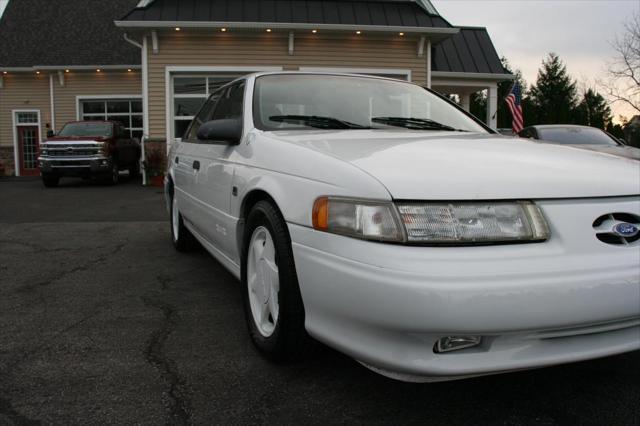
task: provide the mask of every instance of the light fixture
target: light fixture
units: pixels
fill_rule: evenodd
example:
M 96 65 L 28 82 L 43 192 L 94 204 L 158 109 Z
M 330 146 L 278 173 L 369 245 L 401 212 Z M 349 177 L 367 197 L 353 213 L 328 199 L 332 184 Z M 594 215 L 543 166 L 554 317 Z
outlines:
M 401 37 L 402 37 L 406 34 L 404 32 L 400 32 L 399 35 Z
M 127 69 L 128 72 L 132 72 L 132 69 L 128 68 L 130 69 Z
M 100 69 L 96 69 L 96 72 L 100 73 L 102 70 Z
M 36 71 L 36 74 L 39 75 L 40 73 L 40 71 Z
M 317 34 L 318 30 L 315 29 L 313 30 L 312 31 L 313 34 Z
M 175 31 L 181 31 L 181 28 L 179 27 L 175 27 Z
M 355 32 L 357 33 L 355 34 L 360 35 L 361 33 L 361 31 L 359 30 Z
M 7 75 L 9 73 L 7 71 L 3 71 L 3 75 Z
M 221 28 L 220 31 L 222 32 L 226 32 L 227 30 L 227 28 Z
M 65 73 L 69 73 L 71 71 L 69 69 L 65 69 Z
M 270 33 L 271 32 L 273 31 L 269 28 L 265 30 L 267 31 L 266 32 Z

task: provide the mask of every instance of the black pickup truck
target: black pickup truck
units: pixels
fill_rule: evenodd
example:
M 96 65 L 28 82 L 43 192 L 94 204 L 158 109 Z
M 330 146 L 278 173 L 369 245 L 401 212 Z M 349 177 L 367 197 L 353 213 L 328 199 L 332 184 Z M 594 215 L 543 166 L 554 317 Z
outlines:
M 86 179 L 95 177 L 114 185 L 118 183 L 120 170 L 128 170 L 131 176 L 138 176 L 140 172 L 140 163 L 141 149 L 139 141 L 130 137 L 129 133 L 120 123 L 112 121 L 79 121 L 66 123 L 58 134 L 48 138 L 40 146 L 40 153 L 38 161 L 43 182 L 46 187 L 53 187 L 57 185 L 61 177 L 80 177 Z

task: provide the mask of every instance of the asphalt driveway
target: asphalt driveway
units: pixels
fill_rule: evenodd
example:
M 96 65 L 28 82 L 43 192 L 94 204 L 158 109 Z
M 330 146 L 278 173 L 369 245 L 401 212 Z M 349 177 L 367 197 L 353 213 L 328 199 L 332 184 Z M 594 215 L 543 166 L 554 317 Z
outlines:
M 138 423 L 142 424 L 279 423 L 564 424 L 640 424 L 640 352 L 546 369 L 437 384 L 406 384 L 383 378 L 333 350 L 321 346 L 313 358 L 295 366 L 277 366 L 261 358 L 254 349 L 245 330 L 239 285 L 229 273 L 203 251 L 185 255 L 176 253 L 171 245 L 161 191 L 129 182 L 112 188 L 69 179 L 56 189 L 45 189 L 38 180 L 0 180 L 0 424 L 41 424 Z

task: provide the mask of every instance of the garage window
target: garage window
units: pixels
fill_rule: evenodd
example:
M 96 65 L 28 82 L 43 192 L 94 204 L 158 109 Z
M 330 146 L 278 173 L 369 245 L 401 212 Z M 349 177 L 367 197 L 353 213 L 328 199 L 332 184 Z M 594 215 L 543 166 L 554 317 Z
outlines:
M 142 99 L 86 99 L 80 101 L 80 119 L 85 121 L 90 120 L 107 120 L 120 122 L 127 131 L 131 137 L 141 139 L 143 132 L 143 124 Z
M 244 74 L 206 75 L 201 75 L 197 76 L 189 75 L 177 75 L 173 77 L 173 103 L 172 108 L 174 137 L 181 138 L 184 134 L 192 120 L 210 94 L 222 86 Z

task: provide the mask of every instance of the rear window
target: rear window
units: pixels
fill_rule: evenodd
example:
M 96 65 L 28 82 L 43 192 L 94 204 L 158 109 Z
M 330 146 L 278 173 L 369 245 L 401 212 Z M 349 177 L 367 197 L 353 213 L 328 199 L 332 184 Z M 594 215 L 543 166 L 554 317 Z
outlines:
M 618 144 L 608 135 L 599 129 L 586 127 L 585 128 L 577 127 L 569 127 L 565 128 L 560 128 L 538 129 L 539 140 L 563 144 L 586 145 L 600 145 L 617 146 Z
M 113 126 L 109 123 L 95 123 L 84 122 L 80 123 L 69 123 L 64 126 L 58 136 L 66 136 L 73 137 L 71 136 L 86 137 L 111 137 L 113 133 Z

